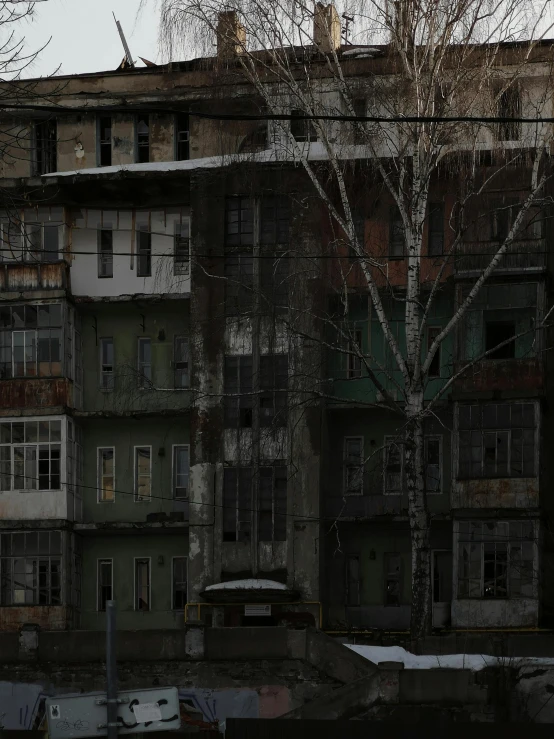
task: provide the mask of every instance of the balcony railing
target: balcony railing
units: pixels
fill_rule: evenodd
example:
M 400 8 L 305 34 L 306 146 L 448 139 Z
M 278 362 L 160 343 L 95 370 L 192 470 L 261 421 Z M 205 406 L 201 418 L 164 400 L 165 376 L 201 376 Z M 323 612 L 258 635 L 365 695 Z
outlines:
M 63 261 L 49 263 L 45 262 L 30 263 L 26 262 L 7 261 L 0 263 L 0 292 L 18 292 L 52 290 L 65 290 L 69 285 L 69 272 L 67 263 Z
M 513 242 L 508 251 L 502 258 L 496 270 L 504 272 L 508 271 L 541 270 L 546 267 L 546 239 L 530 239 Z M 454 259 L 455 270 L 457 274 L 468 272 L 482 272 L 490 263 L 501 244 L 493 241 L 482 241 L 480 242 L 466 242 L 460 245 Z

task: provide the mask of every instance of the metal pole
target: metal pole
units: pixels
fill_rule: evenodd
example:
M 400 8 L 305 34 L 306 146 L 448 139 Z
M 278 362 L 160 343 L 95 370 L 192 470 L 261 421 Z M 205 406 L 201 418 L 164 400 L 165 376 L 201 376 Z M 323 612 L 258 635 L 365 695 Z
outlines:
M 118 732 L 117 715 L 118 711 L 117 694 L 116 640 L 116 622 L 115 601 L 109 600 L 106 604 L 106 666 L 107 688 L 107 723 L 108 739 L 117 739 Z

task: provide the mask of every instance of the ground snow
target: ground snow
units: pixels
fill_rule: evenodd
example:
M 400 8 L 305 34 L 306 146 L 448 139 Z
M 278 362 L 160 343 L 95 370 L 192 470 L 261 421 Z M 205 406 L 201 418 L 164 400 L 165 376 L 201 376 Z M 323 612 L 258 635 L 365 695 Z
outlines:
M 278 582 L 266 579 L 243 579 L 220 583 L 219 583 L 206 587 L 205 591 L 236 590 L 260 590 L 264 589 L 279 590 L 287 590 L 286 585 Z

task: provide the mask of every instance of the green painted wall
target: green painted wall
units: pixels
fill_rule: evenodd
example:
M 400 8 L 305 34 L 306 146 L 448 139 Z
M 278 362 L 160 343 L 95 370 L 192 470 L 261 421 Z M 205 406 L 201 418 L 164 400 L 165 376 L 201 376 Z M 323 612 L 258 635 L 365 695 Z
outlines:
M 84 468 L 83 473 L 83 522 L 118 521 L 146 521 L 147 514 L 168 513 L 178 510 L 184 510 L 186 503 L 174 501 L 172 485 L 172 445 L 187 445 L 189 441 L 188 417 L 182 415 L 173 417 L 121 418 L 104 419 L 94 418 L 82 419 Z M 152 496 L 150 502 L 134 502 L 133 486 L 134 476 L 134 446 L 152 446 Z M 115 447 L 115 494 L 113 502 L 98 502 L 97 457 L 98 447 L 109 447 Z
M 188 555 L 188 534 L 184 532 L 160 535 L 139 534 L 135 532 L 131 535 L 83 536 L 83 565 L 81 629 L 105 629 L 105 613 L 97 612 L 97 559 L 113 559 L 113 596 L 116 602 L 118 629 L 182 628 L 184 620 L 183 611 L 173 611 L 172 606 L 172 557 Z M 151 557 L 151 610 L 147 612 L 134 610 L 134 557 Z

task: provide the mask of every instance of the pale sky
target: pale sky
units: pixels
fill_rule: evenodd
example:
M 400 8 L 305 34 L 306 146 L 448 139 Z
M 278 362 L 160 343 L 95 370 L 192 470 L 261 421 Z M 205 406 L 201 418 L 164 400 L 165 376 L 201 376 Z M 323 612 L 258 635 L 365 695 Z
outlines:
M 158 16 L 153 2 L 149 2 L 147 7 L 137 19 L 139 0 L 58 0 L 48 0 L 35 5 L 35 17 L 31 23 L 20 24 L 20 32 L 26 36 L 28 52 L 38 49 L 51 39 L 31 68 L 25 70 L 24 77 L 43 76 L 54 73 L 61 64 L 60 74 L 69 74 L 110 70 L 117 68 L 124 56 L 124 52 L 112 14 L 112 10 L 121 23 L 132 55 L 138 66 L 142 66 L 139 56 L 158 63 L 162 61 L 157 42 Z

